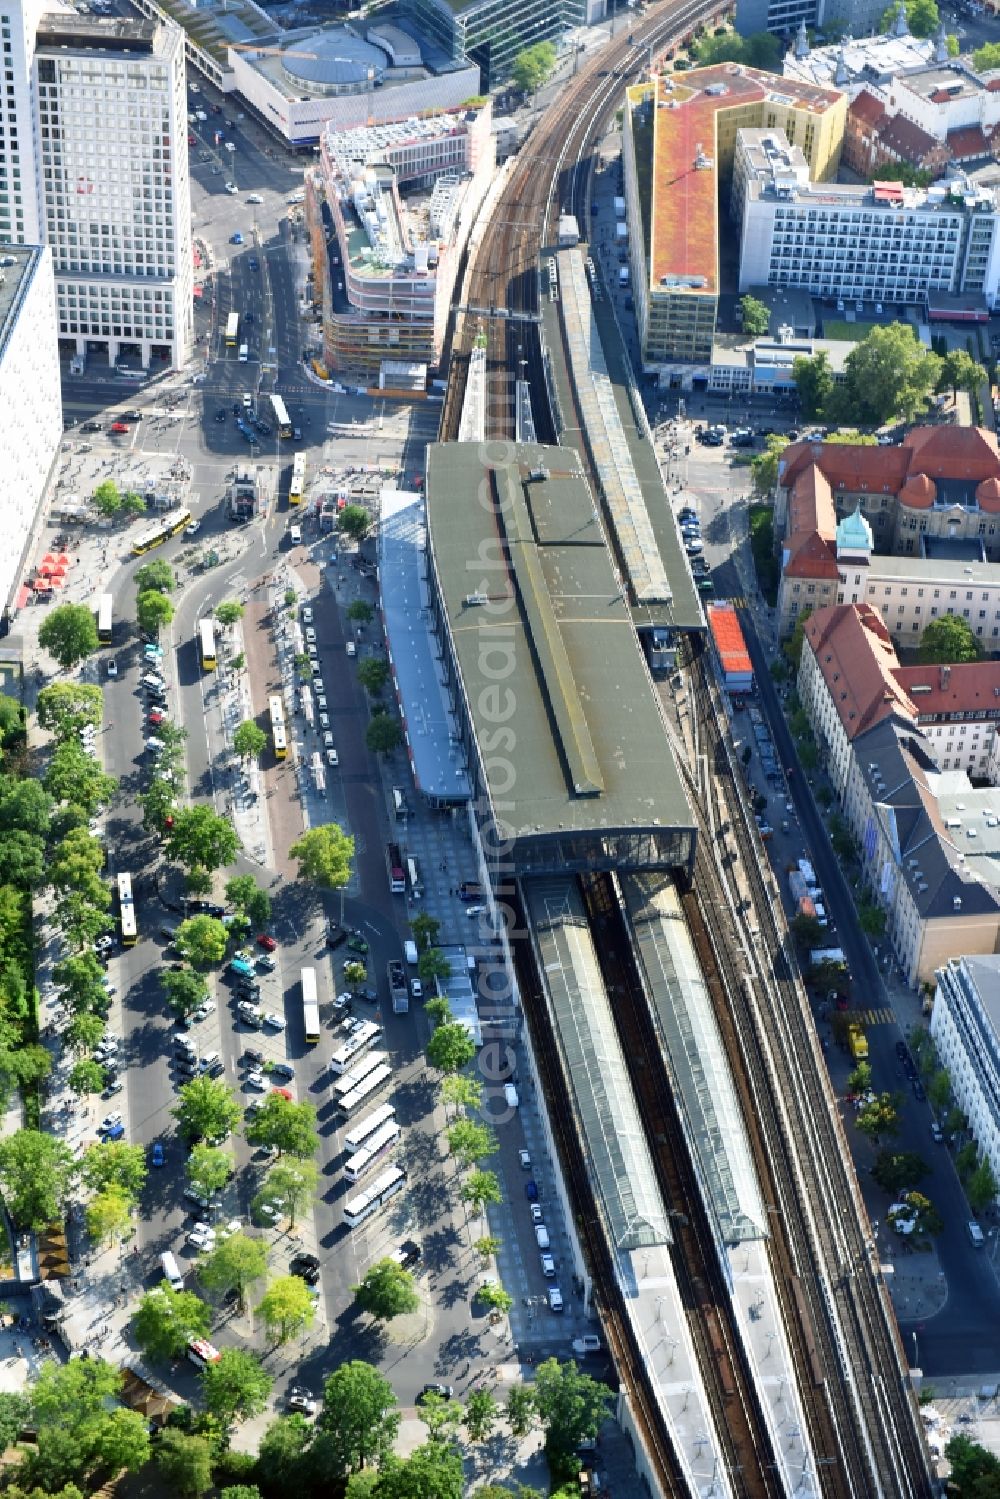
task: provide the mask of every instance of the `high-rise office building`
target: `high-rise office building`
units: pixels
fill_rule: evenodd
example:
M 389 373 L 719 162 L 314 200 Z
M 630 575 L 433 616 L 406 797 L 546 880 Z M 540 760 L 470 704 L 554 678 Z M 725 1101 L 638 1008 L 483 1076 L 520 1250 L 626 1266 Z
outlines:
M 50 245 L 55 270 L 59 336 L 82 354 L 104 350 L 113 365 L 122 350 L 137 349 L 145 366 L 157 358 L 178 367 L 190 354 L 193 323 L 191 242 L 183 33 L 175 26 L 132 16 L 86 15 L 29 0 L 0 0 L 0 32 L 7 78 L 0 118 L 0 239 Z

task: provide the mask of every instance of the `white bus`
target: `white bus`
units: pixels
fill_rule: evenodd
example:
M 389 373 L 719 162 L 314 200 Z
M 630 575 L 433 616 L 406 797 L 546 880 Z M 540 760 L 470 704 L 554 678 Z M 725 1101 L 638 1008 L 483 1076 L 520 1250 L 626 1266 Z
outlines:
M 283 398 L 276 393 L 272 393 L 271 398 L 273 411 L 279 437 L 283 439 L 290 439 L 293 434 L 293 429 Z
M 359 1056 L 375 1043 L 381 1034 L 381 1026 L 373 1021 L 365 1021 L 358 1025 L 332 1055 L 330 1061 L 331 1070 L 337 1075 L 346 1073 L 354 1058 Z
M 303 1019 L 305 1039 L 308 1044 L 313 1045 L 318 1044 L 320 1037 L 320 1025 L 316 973 L 314 967 L 303 967 L 300 976 L 302 995 Z
M 354 1228 L 376 1213 L 392 1197 L 402 1189 L 406 1182 L 406 1172 L 398 1166 L 391 1166 L 376 1179 L 367 1190 L 346 1202 L 344 1210 L 344 1218 L 349 1227 Z
M 386 1123 L 394 1120 L 396 1111 L 392 1104 L 383 1104 L 355 1126 L 345 1137 L 345 1147 L 351 1155 L 369 1143 L 372 1137 Z
M 362 1081 L 368 1073 L 381 1064 L 390 1062 L 388 1053 L 377 1051 L 369 1053 L 359 1059 L 351 1070 L 335 1077 L 333 1084 L 333 1092 L 336 1098 L 341 1097 Z
M 211 671 L 216 669 L 217 663 L 217 655 L 214 620 L 206 617 L 199 621 L 198 625 L 201 666 L 203 671 Z
M 113 596 L 109 593 L 104 593 L 99 598 L 96 611 L 98 636 L 100 644 L 111 644 L 113 639 Z
M 239 316 L 237 312 L 233 312 L 228 315 L 225 333 L 225 343 L 226 347 L 236 347 L 238 342 L 239 326 Z
M 401 1138 L 401 1129 L 394 1119 L 382 1126 L 367 1144 L 349 1158 L 345 1165 L 344 1172 L 346 1178 L 352 1182 L 357 1182 L 374 1166 L 393 1150 Z
M 121 939 L 124 946 L 134 946 L 137 941 L 137 927 L 130 873 L 118 873 L 117 881 L 120 916 Z
M 349 1092 L 337 1096 L 336 1103 L 337 1111 L 347 1121 L 368 1104 L 392 1078 L 392 1068 L 387 1062 L 381 1062 L 370 1072 Z

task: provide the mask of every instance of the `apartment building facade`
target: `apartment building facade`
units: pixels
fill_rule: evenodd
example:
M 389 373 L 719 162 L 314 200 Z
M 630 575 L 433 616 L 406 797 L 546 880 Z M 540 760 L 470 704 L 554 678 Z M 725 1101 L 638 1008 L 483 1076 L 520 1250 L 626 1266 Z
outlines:
M 954 1099 L 968 1121 L 969 1131 L 993 1170 L 994 1178 L 1000 1182 L 1000 956 L 960 956 L 943 965 L 937 972 L 930 1031 L 942 1065 L 947 1069 Z

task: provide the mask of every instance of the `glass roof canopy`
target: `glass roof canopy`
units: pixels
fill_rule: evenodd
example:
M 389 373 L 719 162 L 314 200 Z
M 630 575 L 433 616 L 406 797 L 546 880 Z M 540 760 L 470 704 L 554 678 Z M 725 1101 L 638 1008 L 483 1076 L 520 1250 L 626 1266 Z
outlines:
M 580 1121 L 593 1182 L 615 1247 L 624 1251 L 672 1243 L 668 1213 L 659 1188 L 578 889 L 572 879 L 526 880 L 524 889 L 571 1096 Z
M 679 1097 L 684 1126 L 694 1152 L 722 1241 L 729 1244 L 768 1237 L 767 1219 L 737 1097 L 712 1005 L 675 888 L 660 875 L 623 876 L 622 886 L 674 1091 Z

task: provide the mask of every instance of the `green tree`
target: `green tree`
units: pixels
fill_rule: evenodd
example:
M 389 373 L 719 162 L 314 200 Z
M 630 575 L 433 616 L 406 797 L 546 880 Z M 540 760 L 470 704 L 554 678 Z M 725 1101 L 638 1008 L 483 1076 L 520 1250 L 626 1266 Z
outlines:
M 60 682 L 44 687 L 38 694 L 36 708 L 39 724 L 61 741 L 73 735 L 79 730 L 86 727 L 100 728 L 103 720 L 103 690 L 97 685 L 79 682 Z
M 994 1499 L 1000 1487 L 1000 1459 L 987 1449 L 975 1443 L 962 1433 L 950 1438 L 945 1448 L 945 1455 L 951 1466 L 951 1485 L 958 1495 L 972 1499 Z
M 169 782 L 157 778 L 153 782 L 148 791 L 139 796 L 139 801 L 144 813 L 143 823 L 146 831 L 160 837 L 168 825 L 168 821 L 176 817 L 176 792 Z
M 82 1180 L 92 1191 L 118 1190 L 131 1200 L 136 1200 L 141 1194 L 148 1175 L 144 1147 L 119 1140 L 90 1146 L 84 1153 L 79 1168 Z
M 117 789 L 117 780 L 103 772 L 96 758 L 87 754 L 80 742 L 67 741 L 57 747 L 50 760 L 43 782 L 46 791 L 58 802 L 67 802 L 79 807 L 90 817 L 100 805 L 109 803 Z
M 416 1448 L 406 1459 L 390 1454 L 380 1468 L 379 1476 L 372 1490 L 372 1499 L 460 1499 L 465 1489 L 462 1455 L 448 1440 L 440 1439 Z M 441 1402 L 449 1407 L 447 1414 L 447 1436 L 451 1435 L 460 1422 L 462 1407 L 455 1402 Z M 420 1418 L 427 1422 L 430 1415 L 426 1401 L 419 1409 Z
M 93 1005 L 98 993 L 102 988 L 103 967 L 94 952 L 88 951 L 68 956 L 53 967 L 53 978 L 60 990 L 60 997 L 68 1007 L 75 1010 Z
M 379 1371 L 363 1361 L 354 1360 L 341 1364 L 325 1381 L 322 1407 L 317 1419 L 317 1428 L 324 1435 L 323 1450 L 327 1473 L 332 1480 L 340 1480 L 368 1465 L 382 1466 L 392 1449 L 401 1419 L 392 1387 Z
M 203 968 L 221 963 L 225 956 L 228 940 L 228 932 L 222 921 L 208 915 L 199 914 L 181 922 L 174 938 L 174 945 L 177 951 L 195 967 Z
M 914 1232 L 921 1236 L 939 1234 L 943 1228 L 943 1221 L 939 1212 L 930 1200 L 921 1192 L 910 1190 L 902 1199 L 910 1210 L 915 1222 Z
M 211 1310 L 201 1298 L 189 1291 L 175 1291 L 164 1280 L 160 1286 L 144 1295 L 133 1315 L 132 1328 L 136 1343 L 151 1360 L 162 1362 L 181 1356 L 190 1340 L 207 1336 L 211 1327 Z
M 179 810 L 175 815 L 173 827 L 167 831 L 165 842 L 168 857 L 174 859 L 186 868 L 198 867 L 213 871 L 234 861 L 239 849 L 239 840 L 229 821 L 204 804 Z
M 499 1418 L 499 1407 L 491 1392 L 487 1389 L 480 1388 L 473 1391 L 466 1402 L 465 1415 L 465 1423 L 470 1439 L 476 1442 L 486 1441 L 491 1434 Z
M 364 624 L 370 623 L 375 615 L 371 605 L 363 599 L 356 599 L 349 604 L 346 610 L 346 618 L 353 622 Z
M 367 969 L 364 963 L 358 960 L 348 960 L 344 966 L 343 975 L 344 981 L 349 990 L 354 994 L 367 980 Z
M 788 445 L 788 438 L 773 433 L 765 441 L 764 449 L 752 458 L 750 466 L 754 488 L 757 494 L 764 496 L 770 495 L 777 485 L 779 473 L 779 456 Z
M 357 672 L 358 680 L 368 693 L 374 696 L 382 690 L 389 676 L 389 668 L 387 662 L 374 656 L 369 656 L 361 659 L 358 663 Z
M 498 1146 L 497 1138 L 493 1130 L 479 1122 L 468 1119 L 459 1119 L 447 1129 L 447 1138 L 450 1150 L 462 1167 L 476 1164 L 496 1153 Z
M 475 1045 L 466 1027 L 456 1021 L 437 1026 L 428 1041 L 426 1051 L 428 1063 L 439 1071 L 446 1073 L 460 1072 L 475 1057 Z
M 786 656 L 796 670 L 799 668 L 804 641 L 804 627 L 811 614 L 812 610 L 808 608 L 801 611 L 796 618 L 791 636 L 784 642 L 783 649 Z
M 418 962 L 418 972 L 421 979 L 424 983 L 430 986 L 439 981 L 447 980 L 451 973 L 451 964 L 442 951 L 436 947 L 430 947 L 419 953 Z
M 950 1075 L 947 1069 L 939 1067 L 934 1070 L 927 1084 L 927 1095 L 932 1108 L 938 1113 L 943 1113 L 950 1103 L 952 1090 Z
M 160 970 L 158 977 L 168 1009 L 179 1018 L 183 1018 L 193 1013 L 204 1001 L 208 995 L 208 986 L 203 976 L 190 970 L 165 968 Z
M 38 782 L 31 780 L 20 780 L 8 775 L 0 775 L 0 835 L 16 829 L 33 833 L 43 837 L 47 835 L 52 806 L 51 799 Z
M 454 1107 L 471 1110 L 478 1109 L 482 1101 L 482 1086 L 476 1079 L 461 1074 L 444 1076 L 440 1085 L 440 1094 L 443 1102 Z
M 233 735 L 233 751 L 242 758 L 248 760 L 258 760 L 267 743 L 267 737 L 263 730 L 251 719 L 243 722 L 238 726 Z
M 997 1190 L 997 1183 L 989 1159 L 984 1155 L 966 1184 L 966 1191 L 969 1202 L 974 1212 L 982 1212 L 995 1201 Z
M 313 1432 L 311 1425 L 300 1413 L 272 1420 L 260 1441 L 256 1475 L 268 1493 L 293 1494 L 304 1489 L 304 1471 L 310 1455 Z
M 138 626 L 143 633 L 155 637 L 160 629 L 169 625 L 174 615 L 174 607 L 168 596 L 157 590 L 149 590 L 138 595 L 136 603 L 136 615 Z
M 498 1205 L 502 1200 L 498 1178 L 494 1172 L 478 1170 L 471 1173 L 461 1188 L 461 1198 L 471 1205 L 475 1211 L 481 1211 L 485 1205 Z
M 286 1154 L 307 1159 L 315 1154 L 320 1143 L 316 1128 L 316 1109 L 310 1102 L 296 1103 L 273 1091 L 264 1100 L 246 1130 L 246 1138 L 249 1144 L 256 1146 L 276 1147 L 280 1155 Z
M 495 1281 L 487 1281 L 480 1285 L 476 1293 L 479 1299 L 493 1310 L 502 1314 L 507 1314 L 512 1309 L 514 1297 Z
M 727 31 L 720 35 L 707 35 L 700 38 L 693 44 L 692 53 L 701 66 L 728 61 L 744 63 L 752 67 L 771 72 L 780 72 L 781 48 L 778 38 L 765 32 L 759 32 L 743 37 L 732 31 Z M 826 29 L 828 35 L 831 29 L 828 23 Z
M 873 433 L 863 433 L 855 428 L 843 428 L 837 431 L 829 432 L 823 440 L 826 445 L 878 446 L 878 437 Z
M 62 1035 L 67 1046 L 76 1053 L 80 1054 L 92 1051 L 100 1042 L 105 1033 L 105 1024 L 100 1015 L 87 1012 L 81 1012 L 73 1016 Z
M 22 1129 L 0 1140 L 0 1178 L 5 1204 L 16 1226 L 22 1229 L 40 1229 L 60 1218 L 74 1158 L 68 1147 L 54 1137 L 33 1129 Z
M 34 1419 L 38 1426 L 52 1427 L 61 1426 L 82 1431 L 104 1415 L 107 1404 L 119 1395 L 122 1383 L 122 1374 L 118 1369 L 101 1358 L 92 1357 L 87 1360 L 72 1360 L 65 1364 L 47 1361 L 40 1365 L 30 1396 Z
M 214 611 L 215 617 L 224 628 L 234 625 L 243 618 L 245 611 L 244 606 L 237 601 L 229 600 L 216 605 Z
M 414 1286 L 413 1276 L 390 1258 L 383 1258 L 372 1265 L 359 1283 L 351 1288 L 359 1308 L 378 1321 L 387 1321 L 404 1314 L 412 1313 L 418 1309 L 420 1302 Z
M 34 835 L 15 830 L 0 839 L 0 852 L 2 852 L 4 878 L 21 887 L 33 890 L 39 888 L 45 881 L 45 862 L 43 845 Z
M 259 1311 L 268 1335 L 280 1344 L 284 1344 L 297 1333 L 311 1327 L 315 1314 L 315 1304 L 307 1286 L 300 1276 L 288 1275 L 275 1279 L 268 1288 L 259 1306 Z
M 366 747 L 374 754 L 387 754 L 398 748 L 402 741 L 402 729 L 397 719 L 385 712 L 374 713 L 366 729 Z
M 145 1417 L 138 1411 L 119 1408 L 106 1413 L 97 1425 L 91 1449 L 91 1461 L 101 1475 L 109 1479 L 125 1470 L 134 1471 L 148 1462 L 151 1445 Z
M 887 922 L 885 910 L 874 901 L 860 899 L 857 903 L 857 911 L 859 924 L 863 932 L 872 939 L 877 939 L 884 935 Z
M 24 1395 L 14 1392 L 0 1392 L 0 1452 L 6 1453 L 14 1444 L 19 1434 L 28 1424 L 31 1412 L 30 1402 Z
M 828 355 L 824 350 L 812 357 L 798 356 L 792 361 L 792 377 L 796 387 L 803 414 L 809 420 L 816 420 L 822 417 L 834 390 L 834 378 Z
M 982 646 L 974 635 L 968 622 L 955 614 L 950 613 L 931 621 L 925 628 L 921 636 L 918 655 L 922 663 L 949 664 L 978 661 L 982 656 Z
M 274 1381 L 253 1353 L 240 1348 L 230 1347 L 222 1351 L 219 1359 L 207 1365 L 202 1371 L 202 1386 L 207 1409 L 227 1428 L 237 1419 L 246 1419 L 260 1414 L 265 1408 Z
M 120 1189 L 110 1188 L 96 1194 L 87 1205 L 85 1215 L 88 1234 L 93 1242 L 100 1245 L 120 1241 L 125 1238 L 131 1226 L 131 1201 Z
M 212 1487 L 213 1452 L 212 1445 L 206 1437 L 190 1435 L 176 1428 L 166 1427 L 161 1433 L 155 1448 L 156 1461 L 169 1487 L 169 1491 L 185 1499 L 198 1499 Z
M 856 1115 L 856 1127 L 876 1145 L 883 1137 L 896 1135 L 899 1125 L 897 1099 L 890 1093 L 876 1094 Z
M 172 1112 L 178 1122 L 179 1132 L 184 1140 L 191 1144 L 203 1139 L 210 1142 L 225 1138 L 236 1127 L 241 1115 L 241 1109 L 231 1090 L 224 1081 L 200 1075 L 180 1089 L 178 1102 Z
M 113 518 L 120 513 L 122 506 L 121 494 L 115 481 L 109 478 L 101 482 L 94 488 L 91 498 L 92 505 L 103 518 Z
M 139 594 L 151 591 L 172 592 L 176 585 L 176 578 L 172 567 L 165 561 L 157 559 L 144 564 L 134 575 L 134 583 Z
M 349 540 L 360 543 L 368 533 L 371 527 L 371 519 L 367 510 L 363 506 L 348 504 L 338 515 L 338 530 L 346 536 Z
M 768 333 L 770 322 L 770 312 L 766 303 L 749 294 L 744 294 L 739 302 L 743 333 L 749 338 L 760 338 Z
M 955 1159 L 956 1169 L 962 1181 L 967 1179 L 977 1167 L 979 1154 L 978 1147 L 974 1140 L 969 1140 L 957 1151 Z
M 865 425 L 880 426 L 891 419 L 912 420 L 924 409 L 938 381 L 941 363 L 939 357 L 923 348 L 907 324 L 875 325 L 864 339 L 855 344 L 845 360 L 845 379 L 843 393 L 851 419 Z
M 556 48 L 552 42 L 543 41 L 524 49 L 514 57 L 510 70 L 511 81 L 522 93 L 533 94 L 546 83 L 554 70 L 557 58 Z
M 497 1236 L 485 1235 L 479 1238 L 473 1246 L 484 1264 L 497 1255 L 501 1249 L 503 1241 Z
M 41 625 L 38 634 L 39 645 L 50 653 L 64 671 L 69 671 L 97 650 L 99 644 L 95 617 L 93 611 L 86 605 L 67 603 L 54 608 Z
M 71 1090 L 79 1096 L 101 1092 L 106 1084 L 106 1072 L 104 1066 L 89 1058 L 84 1058 L 76 1062 L 71 1069 L 67 1081 Z
M 326 823 L 309 828 L 289 849 L 290 857 L 297 860 L 299 865 L 298 878 L 325 888 L 341 889 L 349 881 L 355 850 L 354 838 L 345 834 L 336 823 Z
M 869 1063 L 864 1061 L 858 1063 L 848 1077 L 846 1085 L 847 1092 L 856 1095 L 864 1094 L 870 1089 L 872 1080 L 872 1070 Z
M 441 924 L 438 919 L 423 911 L 414 916 L 411 922 L 413 937 L 419 951 L 425 951 L 435 945 Z
M 234 1170 L 234 1162 L 230 1153 L 223 1149 L 202 1143 L 194 1146 L 187 1161 L 186 1168 L 187 1179 L 192 1186 L 206 1195 L 211 1195 L 223 1188 Z
M 518 1438 L 525 1436 L 531 1428 L 536 1412 L 534 1394 L 531 1388 L 523 1384 L 517 1384 L 512 1386 L 508 1393 L 506 1405 L 506 1416 L 513 1435 Z
M 223 1295 L 235 1290 L 242 1310 L 248 1309 L 250 1288 L 266 1277 L 267 1268 L 267 1247 L 263 1240 L 249 1238 L 245 1233 L 236 1232 L 223 1240 L 200 1262 L 198 1273 L 202 1283 L 210 1292 Z
M 435 1027 L 451 1023 L 453 1018 L 450 1004 L 446 996 L 438 996 L 426 1002 L 424 1009 L 425 1014 Z
M 960 390 L 971 396 L 988 381 L 988 374 L 983 365 L 977 363 L 967 351 L 962 349 L 952 349 L 943 357 L 937 388 L 939 390 L 951 389 L 954 400 Z
M 4 693 L 0 693 L 0 743 L 7 745 L 24 736 L 24 721 L 22 708 L 18 700 Z
M 260 930 L 265 929 L 270 922 L 272 909 L 270 897 L 266 891 L 261 889 L 252 875 L 237 875 L 227 881 L 225 887 L 226 900 L 237 910 L 244 913 L 253 927 Z
M 938 30 L 940 25 L 940 16 L 936 0 L 904 0 L 907 21 L 910 33 L 916 38 L 932 38 Z M 880 30 L 884 33 L 889 31 L 894 25 L 897 19 L 898 3 L 893 3 L 883 13 L 880 24 Z
M 538 1366 L 534 1386 L 534 1404 L 545 1431 L 547 1449 L 562 1456 L 574 1453 L 584 1439 L 595 1438 L 609 1410 L 612 1398 L 607 1386 L 584 1373 L 571 1361 L 563 1362 L 550 1358 Z
M 985 44 L 973 52 L 972 57 L 973 66 L 977 72 L 985 72 L 1000 68 L 1000 42 Z
M 297 1212 L 315 1198 L 318 1184 L 318 1169 L 313 1161 L 302 1159 L 287 1159 L 271 1168 L 266 1178 L 262 1192 L 263 1198 L 289 1218 L 289 1227 L 294 1229 Z

